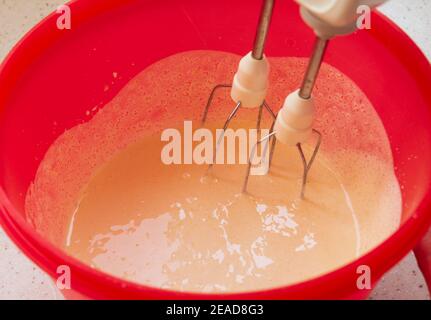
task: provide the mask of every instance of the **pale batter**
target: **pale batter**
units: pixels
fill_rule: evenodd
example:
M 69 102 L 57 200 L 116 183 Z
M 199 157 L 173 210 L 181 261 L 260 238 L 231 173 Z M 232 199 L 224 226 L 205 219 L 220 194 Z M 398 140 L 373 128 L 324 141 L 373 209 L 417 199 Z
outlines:
M 198 51 L 173 56 L 150 67 L 129 83 L 118 96 L 90 121 L 65 133 L 53 146 L 42 163 L 26 202 L 29 220 L 47 237 L 63 246 L 72 255 L 100 270 L 137 282 L 154 286 L 187 291 L 241 291 L 261 289 L 291 284 L 325 273 L 349 262 L 376 245 L 397 228 L 401 214 L 401 202 L 398 184 L 393 172 L 392 156 L 383 126 L 365 96 L 339 72 L 327 66 L 322 69 L 322 75 L 329 87 L 317 86 L 316 94 L 318 126 L 323 133 L 324 144 L 309 177 L 305 200 L 299 200 L 302 166 L 297 149 L 278 145 L 270 175 L 250 177 L 249 194 L 240 194 L 246 166 L 216 165 L 212 175 L 206 176 L 206 165 L 164 165 L 160 159 L 161 149 L 160 132 L 163 128 L 178 126 L 185 119 L 195 120 L 196 125 L 212 84 L 223 82 L 221 74 L 227 77 L 236 69 L 237 57 L 230 54 Z M 276 97 L 272 104 L 276 105 L 300 76 L 304 61 L 299 58 L 272 60 L 274 83 L 269 96 Z M 221 127 L 214 119 L 221 119 L 232 106 L 226 94 L 216 100 L 220 107 L 212 115 L 211 126 Z M 256 113 L 246 111 L 241 121 L 235 121 L 235 127 L 253 127 Z M 59 191 L 51 187 L 56 179 L 63 181 Z M 183 69 L 186 64 L 190 67 L 190 59 L 195 67 L 192 71 Z M 175 70 L 167 75 L 162 70 Z M 52 232 L 55 224 L 58 232 Z M 73 150 L 82 152 L 78 156 Z

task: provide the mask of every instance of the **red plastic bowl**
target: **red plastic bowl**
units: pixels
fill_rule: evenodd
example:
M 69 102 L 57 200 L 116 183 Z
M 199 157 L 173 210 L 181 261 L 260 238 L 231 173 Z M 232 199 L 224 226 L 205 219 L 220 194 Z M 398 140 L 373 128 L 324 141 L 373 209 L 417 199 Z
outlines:
M 205 49 L 228 51 L 243 55 L 250 49 L 253 41 L 253 30 L 257 22 L 261 1 L 245 0 L 189 1 L 171 0 L 79 0 L 72 3 L 72 30 L 56 29 L 57 14 L 51 15 L 25 36 L 6 59 L 0 70 L 0 222 L 4 229 L 23 252 L 55 279 L 57 265 L 70 265 L 72 272 L 72 291 L 63 291 L 67 297 L 112 298 L 237 298 L 363 298 L 370 292 L 356 289 L 357 265 L 370 265 L 374 282 L 414 247 L 431 223 L 431 195 L 430 191 L 431 171 L 431 68 L 429 62 L 411 40 L 390 21 L 378 14 L 372 16 L 372 29 L 332 41 L 325 60 L 339 69 L 355 81 L 372 102 L 381 118 L 390 138 L 398 178 L 402 187 L 403 207 L 403 224 L 395 234 L 368 254 L 346 266 L 323 276 L 295 285 L 270 290 L 237 294 L 188 294 L 152 288 L 124 281 L 92 269 L 70 257 L 45 240 L 25 221 L 23 208 L 26 191 L 46 150 L 59 134 L 81 122 L 88 106 L 107 102 L 140 70 L 164 57 L 186 50 Z M 276 7 L 267 52 L 271 56 L 308 56 L 311 50 L 313 35 L 300 19 L 297 6 L 291 1 L 278 1 Z M 109 70 L 120 71 L 123 77 L 108 93 L 100 89 L 112 76 Z M 52 131 L 55 120 L 57 131 Z

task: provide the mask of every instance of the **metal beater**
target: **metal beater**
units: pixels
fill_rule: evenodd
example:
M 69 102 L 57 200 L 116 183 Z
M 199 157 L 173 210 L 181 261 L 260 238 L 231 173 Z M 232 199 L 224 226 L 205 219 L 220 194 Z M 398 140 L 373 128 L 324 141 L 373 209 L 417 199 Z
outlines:
M 306 184 L 309 172 L 319 151 L 322 139 L 322 134 L 317 130 L 311 128 L 314 116 L 314 104 L 312 98 L 312 93 L 326 50 L 328 43 L 326 39 L 317 38 L 314 46 L 313 53 L 308 65 L 300 90 L 293 93 L 287 97 L 270 130 L 270 133 L 257 142 L 251 151 L 246 175 L 243 186 L 242 192 L 246 193 L 252 164 L 258 146 L 266 141 L 272 140 L 269 157 L 268 170 L 270 169 L 275 148 L 276 142 L 278 140 L 290 146 L 296 146 L 300 155 L 303 166 L 303 172 L 300 197 L 304 199 Z M 302 144 L 309 139 L 312 132 L 317 136 L 317 142 L 311 157 L 309 161 L 307 161 Z M 299 110 L 291 110 L 299 108 Z
M 259 131 L 260 129 L 263 110 L 265 108 L 275 121 L 276 116 L 265 100 L 268 86 L 269 65 L 264 54 L 265 46 L 270 25 L 274 6 L 274 0 L 265 0 L 263 4 L 255 37 L 253 49 L 250 53 L 241 59 L 237 72 L 234 77 L 233 84 L 218 84 L 212 90 L 207 103 L 205 107 L 201 122 L 202 126 L 205 124 L 209 110 L 216 92 L 221 89 L 231 88 L 231 96 L 236 104 L 224 123 L 223 132 L 225 132 L 231 121 L 237 114 L 241 108 L 258 108 L 258 115 L 256 127 Z M 224 135 L 220 135 L 217 140 L 216 149 L 213 155 L 213 161 L 209 166 L 208 171 L 210 171 L 216 161 L 217 151 Z
M 265 147 L 271 143 L 267 168 L 269 172 L 275 148 L 276 141 L 297 148 L 303 164 L 303 171 L 300 197 L 304 198 L 308 175 L 318 153 L 322 140 L 322 133 L 312 128 L 315 110 L 312 93 L 330 38 L 351 33 L 359 27 L 358 20 L 359 8 L 371 10 L 387 0 L 294 0 L 301 5 L 301 15 L 303 19 L 315 32 L 316 38 L 312 54 L 307 67 L 300 89 L 288 95 L 282 107 L 276 116 L 265 101 L 268 84 L 268 76 L 269 66 L 263 54 L 274 4 L 274 0 L 266 0 L 264 4 L 261 15 L 253 51 L 242 59 L 232 85 L 218 85 L 212 91 L 205 109 L 202 121 L 203 125 L 215 93 L 219 88 L 231 88 L 231 97 L 237 104 L 227 119 L 223 129 L 226 130 L 230 122 L 241 107 L 255 108 L 259 106 L 259 113 L 256 128 L 260 128 L 263 107 L 272 115 L 274 120 L 269 133 L 255 144 L 250 153 L 247 171 L 243 185 L 242 192 L 247 192 L 250 173 L 257 148 L 261 143 L 266 143 Z M 308 162 L 303 149 L 303 144 L 310 139 L 313 134 L 318 138 L 312 154 Z M 218 140 L 213 163 L 215 163 L 217 149 L 223 135 Z

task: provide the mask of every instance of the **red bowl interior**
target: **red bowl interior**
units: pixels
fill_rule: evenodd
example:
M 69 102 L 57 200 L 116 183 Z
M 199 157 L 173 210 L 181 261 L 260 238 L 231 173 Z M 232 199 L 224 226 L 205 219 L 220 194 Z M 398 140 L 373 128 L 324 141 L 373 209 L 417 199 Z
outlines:
M 55 278 L 57 265 L 68 264 L 73 272 L 73 289 L 88 297 L 97 298 L 332 298 L 363 297 L 369 292 L 356 289 L 356 267 L 364 263 L 373 269 L 373 280 L 377 279 L 413 247 L 431 223 L 430 201 L 431 161 L 431 89 L 431 68 L 429 62 L 411 40 L 390 21 L 378 14 L 372 15 L 372 29 L 335 39 L 328 49 L 326 61 L 346 74 L 363 90 L 378 112 L 390 139 L 398 179 L 402 188 L 403 206 L 403 224 L 395 234 L 371 252 L 341 269 L 303 283 L 271 290 L 228 295 L 186 294 L 152 288 L 127 282 L 92 269 L 71 258 L 41 237 L 24 219 L 24 197 L 40 162 L 49 146 L 65 130 L 83 122 L 87 107 L 109 102 L 127 82 L 147 66 L 167 56 L 187 50 L 202 49 L 227 51 L 243 55 L 250 50 L 261 2 L 252 0 L 187 1 L 173 0 L 158 1 L 154 0 L 79 0 L 71 3 L 72 15 L 72 30 L 60 30 L 56 28 L 57 14 L 51 15 L 30 32 L 14 49 L 2 65 L 0 72 L 0 220 L 4 229 L 25 253 L 51 275 Z M 310 53 L 314 36 L 299 17 L 297 5 L 292 1 L 281 1 L 276 4 L 272 27 L 267 46 L 267 56 L 292 56 L 307 57 Z M 112 78 L 112 70 L 117 70 L 124 76 L 106 93 L 102 87 Z

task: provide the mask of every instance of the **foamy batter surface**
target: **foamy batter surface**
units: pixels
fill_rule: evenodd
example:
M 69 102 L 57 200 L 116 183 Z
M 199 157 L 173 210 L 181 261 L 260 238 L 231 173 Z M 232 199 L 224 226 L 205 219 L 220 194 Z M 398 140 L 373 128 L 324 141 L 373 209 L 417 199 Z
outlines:
M 246 169 L 244 165 L 216 165 L 212 175 L 206 176 L 206 165 L 164 165 L 160 159 L 161 150 L 160 131 L 165 128 L 180 126 L 183 120 L 193 120 L 196 127 L 210 90 L 216 83 L 229 83 L 240 57 L 225 53 L 195 51 L 172 56 L 149 67 L 129 83 L 115 99 L 86 123 L 67 131 L 49 150 L 28 193 L 26 204 L 28 218 L 43 235 L 62 246 L 72 255 L 96 268 L 126 279 L 159 287 L 190 291 L 242 291 L 268 288 L 291 284 L 328 272 L 349 262 L 376 245 L 397 228 L 401 213 L 400 191 L 393 170 L 392 158 L 386 134 L 373 108 L 361 91 L 348 79 L 334 68 L 324 65 L 316 88 L 317 120 L 316 127 L 323 132 L 323 146 L 309 176 L 305 200 L 299 199 L 302 170 L 302 164 L 297 150 L 278 143 L 270 175 L 250 177 L 249 194 L 240 194 Z M 306 60 L 295 58 L 271 59 L 272 70 L 269 103 L 277 111 L 283 98 L 299 84 Z M 227 91 L 218 96 L 210 113 L 210 126 L 222 127 L 215 119 L 224 119 L 233 106 Z M 234 120 L 234 127 L 254 127 L 257 111 L 243 110 L 239 120 Z M 306 149 L 308 156 L 312 150 L 309 145 Z M 265 126 L 270 126 L 266 117 Z

